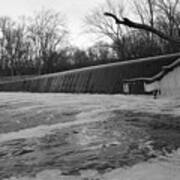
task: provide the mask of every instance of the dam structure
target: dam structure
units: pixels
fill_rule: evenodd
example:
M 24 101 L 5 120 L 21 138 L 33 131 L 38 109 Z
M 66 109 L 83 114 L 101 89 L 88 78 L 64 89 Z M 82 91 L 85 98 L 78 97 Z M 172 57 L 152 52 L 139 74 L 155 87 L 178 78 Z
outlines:
M 13 81 L 9 81 L 0 83 L 0 91 L 4 91 L 43 92 L 51 92 L 74 93 L 92 93 L 115 94 L 124 93 L 123 86 L 124 79 L 141 78 L 141 77 L 146 78 L 150 78 L 154 76 L 160 72 L 163 66 L 167 66 L 175 61 L 180 57 L 180 53 L 174 53 L 176 54 L 171 54 L 152 57 L 144 58 L 133 60 L 128 61 L 111 63 L 103 65 L 94 66 L 62 72 L 44 75 L 39 76 L 30 78 L 23 80 Z M 139 94 L 143 93 L 140 89 Z

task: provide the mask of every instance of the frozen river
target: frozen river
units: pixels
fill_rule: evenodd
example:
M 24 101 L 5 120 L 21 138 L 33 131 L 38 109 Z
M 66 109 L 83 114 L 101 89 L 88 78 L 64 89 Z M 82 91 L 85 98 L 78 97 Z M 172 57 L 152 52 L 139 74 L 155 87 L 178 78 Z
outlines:
M 34 180 L 81 179 L 98 180 L 105 179 L 138 180 L 143 179 L 152 180 L 179 180 L 180 178 L 180 108 L 180 98 L 166 99 L 166 98 L 154 100 L 151 96 L 135 96 L 113 95 L 93 95 L 46 93 L 42 94 L 34 93 L 0 93 L 0 179 L 13 180 Z

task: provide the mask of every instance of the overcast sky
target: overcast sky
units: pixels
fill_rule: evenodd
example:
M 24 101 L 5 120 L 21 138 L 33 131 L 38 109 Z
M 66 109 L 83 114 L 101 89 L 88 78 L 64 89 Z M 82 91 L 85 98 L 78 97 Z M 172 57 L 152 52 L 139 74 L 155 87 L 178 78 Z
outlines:
M 88 39 L 87 41 L 87 35 L 80 36 L 80 32 L 82 31 L 82 21 L 83 17 L 87 14 L 87 12 L 102 3 L 106 1 L 104 0 L 0 0 L 0 15 L 7 15 L 13 17 L 17 17 L 23 15 L 27 15 L 31 14 L 35 11 L 39 10 L 43 8 L 52 9 L 54 9 L 65 14 L 68 20 L 68 22 L 69 28 L 72 34 L 72 38 L 73 44 L 83 46 L 87 46 L 84 44 L 91 44 L 91 41 Z

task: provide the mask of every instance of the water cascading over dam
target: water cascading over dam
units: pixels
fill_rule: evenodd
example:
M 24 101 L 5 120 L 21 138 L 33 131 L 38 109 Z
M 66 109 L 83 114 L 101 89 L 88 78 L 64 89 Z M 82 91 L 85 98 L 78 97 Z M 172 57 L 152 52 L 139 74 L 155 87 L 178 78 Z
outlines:
M 73 70 L 68 71 L 64 72 L 49 74 L 23 80 L 16 81 L 10 82 L 6 82 L 0 83 L 0 91 L 19 91 L 40 92 L 57 92 L 80 93 L 106 93 L 104 94 L 123 93 L 123 79 L 133 78 L 140 77 L 152 77 L 160 71 L 162 66 L 167 65 L 175 61 L 179 56 L 180 58 L 180 53 L 175 53 L 177 54 L 172 54 L 160 56 L 139 59 L 123 62 L 110 63 L 110 64 L 95 66 Z

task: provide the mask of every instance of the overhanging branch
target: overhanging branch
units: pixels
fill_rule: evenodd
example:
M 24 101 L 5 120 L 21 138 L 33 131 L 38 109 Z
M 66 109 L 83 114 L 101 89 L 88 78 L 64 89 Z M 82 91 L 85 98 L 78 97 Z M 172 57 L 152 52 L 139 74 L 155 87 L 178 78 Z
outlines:
M 140 29 L 151 32 L 151 33 L 155 34 L 161 38 L 168 41 L 173 44 L 179 45 L 180 47 L 180 39 L 176 39 L 172 37 L 167 35 L 160 31 L 150 26 L 145 24 L 141 24 L 136 22 L 134 22 L 127 18 L 122 18 L 122 20 L 121 20 L 115 15 L 111 13 L 105 12 L 104 15 L 110 17 L 114 19 L 116 23 L 117 24 L 122 25 L 120 24 L 127 26 L 131 28 Z

